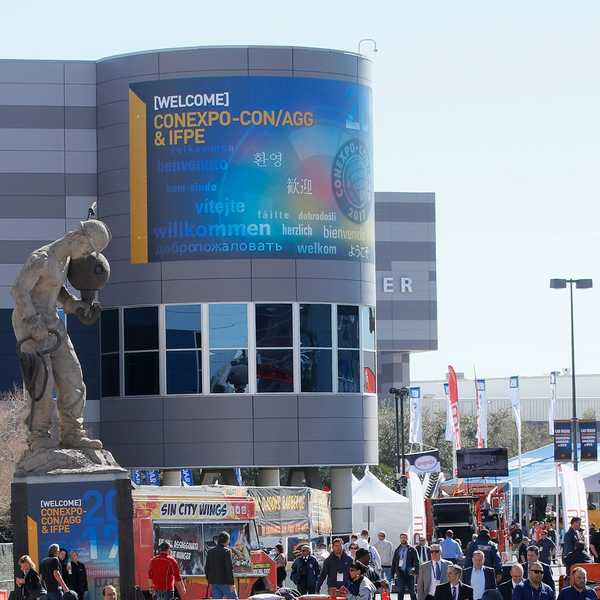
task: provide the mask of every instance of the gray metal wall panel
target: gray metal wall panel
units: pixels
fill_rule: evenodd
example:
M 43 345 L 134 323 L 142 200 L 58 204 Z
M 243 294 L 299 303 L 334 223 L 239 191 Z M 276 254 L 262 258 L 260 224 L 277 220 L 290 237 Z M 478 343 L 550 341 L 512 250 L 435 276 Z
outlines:
M 323 259 L 307 260 L 301 260 L 296 260 L 297 270 L 297 276 L 300 278 L 320 278 L 328 280 L 332 278 L 339 279 L 346 279 L 360 281 L 362 276 L 361 263 Z
M 114 284 L 119 283 L 123 283 L 147 281 L 161 281 L 161 263 L 136 264 L 132 264 L 127 260 L 111 261 L 111 270 L 110 281 Z
M 299 447 L 298 442 L 276 441 L 278 442 L 257 442 L 255 441 L 253 445 L 254 451 L 254 464 L 260 466 L 299 465 Z
M 12 219 L 27 219 L 34 215 L 38 218 L 42 219 L 47 218 L 65 218 L 65 200 L 64 196 L 43 196 L 0 196 L 0 218 Z
M 68 129 L 90 129 L 96 127 L 96 109 L 93 107 L 69 106 L 71 107 L 65 107 L 64 111 L 65 115 L 65 127 Z
M 107 226 L 108 226 L 113 237 L 128 237 L 130 230 L 130 217 L 129 213 L 124 215 L 119 215 L 103 217 L 103 220 Z
M 211 282 L 208 280 L 177 280 L 163 281 L 162 293 L 165 303 L 176 303 L 189 302 L 193 300 L 205 302 L 250 302 L 252 299 L 252 279 L 221 279 Z
M 407 223 L 420 223 L 435 222 L 435 204 L 431 202 L 383 202 L 378 200 L 375 205 L 375 210 L 376 220 L 379 222 L 389 221 Z
M 163 280 L 184 279 L 201 279 L 208 278 L 213 279 L 226 278 L 249 278 L 252 274 L 252 264 L 250 260 L 243 259 L 237 260 L 210 260 L 171 261 L 163 263 Z
M 292 71 L 293 65 L 292 48 L 270 47 L 250 47 L 248 51 L 248 65 L 250 69 L 285 70 Z
M 102 420 L 106 426 L 111 427 L 113 422 L 146 421 L 162 421 L 163 417 L 163 407 L 164 399 L 155 397 L 140 397 L 129 397 L 125 400 L 121 398 L 101 398 L 100 402 L 101 404 L 100 410 Z
M 69 61 L 64 64 L 64 69 L 65 83 L 72 84 L 96 84 L 96 61 Z
M 362 423 L 363 431 L 363 440 L 376 441 L 378 440 L 378 419 L 376 415 L 374 418 L 363 419 Z
M 102 104 L 99 105 L 97 109 L 97 123 L 98 129 L 117 124 L 127 124 L 128 116 L 128 100 L 125 99 Z
M 129 237 L 113 237 L 110 244 L 107 248 L 104 253 L 106 257 L 110 260 L 120 260 L 129 259 L 130 253 L 130 242 Z
M 81 129 L 79 130 L 66 130 L 64 133 L 66 150 L 73 151 L 85 151 L 96 152 L 97 144 L 96 129 Z
M 315 49 L 297 48 L 293 48 L 293 66 L 295 71 L 307 71 L 336 74 L 340 74 L 355 78 L 358 76 L 358 57 L 354 54 Z
M 418 242 L 432 237 L 432 224 L 419 222 L 394 222 L 386 221 L 376 223 L 376 239 L 378 244 L 382 242 Z
M 100 107 L 101 105 L 119 101 L 128 101 L 129 84 L 134 82 L 151 81 L 158 79 L 158 71 L 153 71 L 148 75 L 138 75 L 130 77 L 119 78 L 103 82 L 98 81 L 97 88 L 97 106 Z
M 298 396 L 293 396 L 287 395 L 283 396 L 269 395 L 257 395 L 253 397 L 253 416 L 255 420 L 262 419 L 287 419 L 291 418 L 296 419 L 298 415 Z
M 338 440 L 333 441 L 312 441 L 300 442 L 299 465 L 323 465 L 323 457 L 327 457 L 327 464 L 338 465 L 377 464 L 377 444 L 374 442 L 366 442 L 362 440 L 344 440 L 342 444 Z
M 378 353 L 388 350 L 393 351 L 397 351 L 400 344 L 408 349 L 417 351 L 436 350 L 438 349 L 438 345 L 437 338 L 430 337 L 432 338 L 427 340 L 417 339 L 402 339 L 399 344 L 398 340 L 391 341 L 385 340 L 378 341 Z
M 98 130 L 97 134 L 98 140 L 98 150 L 100 151 L 117 147 L 128 146 L 129 133 L 127 125 L 118 124 L 116 125 L 111 125 Z M 127 163 L 120 166 L 123 170 L 127 170 Z M 108 191 L 104 193 L 109 193 Z
M 23 264 L 29 254 L 34 250 L 48 243 L 53 240 L 10 240 L 8 241 L 2 241 L 1 247 L 2 249 L 2 260 L 8 264 Z
M 10 285 L 0 285 L 0 309 L 8 309 L 14 307 L 14 303 L 12 297 L 10 293 L 10 286 L 13 282 L 6 282 L 10 284 Z
M 165 467 L 163 445 L 150 444 L 140 441 L 136 444 L 115 444 L 107 445 L 107 449 L 112 453 L 116 461 L 121 465 L 126 465 L 132 468 L 160 468 Z M 100 432 L 102 440 L 105 434 L 107 425 L 101 422 Z
M 0 83 L 0 105 L 35 106 L 64 106 L 64 85 L 60 84 L 24 83 Z
M 158 70 L 158 53 L 140 53 L 103 59 L 97 63 L 96 79 L 99 84 L 110 80 L 121 78 L 130 78 L 142 75 L 155 74 Z
M 123 146 L 119 147 L 113 147 L 104 149 L 98 153 L 98 168 L 99 172 L 105 172 L 122 168 L 129 160 L 129 146 Z M 129 205 L 127 205 L 127 209 L 129 212 Z
M 304 395 L 298 399 L 299 413 L 300 419 L 307 419 L 314 418 L 316 414 L 325 419 L 337 418 L 341 415 L 350 418 L 362 418 L 363 410 L 363 402 L 361 394 L 333 394 L 329 395 Z
M 384 325 L 390 325 L 394 320 L 403 321 L 436 320 L 437 316 L 437 302 L 428 300 L 413 300 L 409 298 L 395 301 L 391 300 L 378 300 L 377 306 L 378 310 L 377 317 L 378 321 Z
M 328 281 L 328 285 L 324 285 L 324 279 L 305 279 L 297 278 L 297 288 L 298 300 L 309 302 L 338 302 L 352 304 L 359 304 L 361 301 L 361 286 L 360 282 L 331 278 Z
M 296 278 L 252 278 L 252 301 L 284 301 L 295 302 L 297 299 L 296 284 Z
M 396 241 L 392 242 L 385 242 L 377 243 L 377 256 L 387 257 L 390 263 L 393 257 L 401 257 L 406 260 L 411 261 L 435 261 L 436 257 L 435 250 L 435 243 L 426 241 L 422 242 L 409 242 Z M 385 268 L 385 259 L 381 259 L 381 265 L 378 258 L 378 267 Z
M 26 150 L 47 151 L 52 150 L 56 150 L 60 151 L 64 150 L 64 132 L 59 129 L 8 128 L 2 128 L 0 123 L 0 151 L 9 150 L 9 151 Z
M 127 305 L 146 304 L 160 304 L 162 301 L 160 281 L 134 281 L 130 282 L 117 283 L 106 287 L 100 292 L 101 303 L 106 307 L 111 307 Z
M 83 106 L 96 107 L 96 84 L 71 84 L 65 86 L 65 106 Z
M 283 278 L 294 278 L 296 275 L 296 260 L 280 259 L 252 259 L 251 264 L 251 272 L 253 277 L 256 278 L 269 277 L 274 278 L 278 277 Z
M 80 174 L 76 173 L 65 174 L 66 190 L 66 196 L 78 196 L 91 195 L 95 196 L 97 193 L 97 174 L 88 173 Z
M 129 192 L 118 192 L 111 194 L 104 194 L 98 203 L 98 210 L 101 218 L 110 215 L 129 214 Z
M 62 84 L 64 80 L 64 63 L 60 61 L 30 60 L 22 60 L 4 59 L 0 61 L 0 83 L 39 83 Z
M 298 435 L 299 423 L 297 418 L 293 418 L 283 419 L 279 418 L 259 419 L 255 418 L 253 422 L 254 432 L 253 441 L 266 442 L 288 442 L 298 440 Z
M 211 442 L 215 443 L 252 442 L 252 419 L 230 419 L 224 420 L 214 419 L 190 419 L 185 415 L 179 414 L 179 420 L 168 420 L 164 422 L 165 438 L 165 443 L 198 443 Z M 186 416 L 185 421 L 180 418 Z
M 124 168 L 125 169 L 113 170 L 103 174 L 99 181 L 99 194 L 101 195 L 119 192 L 127 192 L 129 189 L 129 170 Z
M 158 446 L 162 445 L 163 441 L 163 425 L 162 420 L 156 421 L 143 420 L 137 421 L 130 420 L 130 421 L 119 421 L 111 423 L 109 427 L 102 427 L 102 441 L 107 446 L 118 445 L 125 442 L 129 444 L 134 443 L 143 443 L 151 441 Z
M 349 418 L 345 417 L 327 418 L 320 416 L 316 418 L 305 418 L 299 419 L 299 439 L 302 441 L 313 441 L 318 442 L 324 440 L 338 441 L 359 440 L 363 439 L 363 418 Z
M 168 444 L 164 446 L 166 464 L 170 466 L 196 466 L 200 465 L 208 467 L 227 467 L 250 466 L 254 465 L 253 456 L 253 443 L 231 442 L 226 444 L 212 443 L 184 444 Z
M 15 151 L 14 150 L 8 151 L 0 151 L 0 173 L 20 174 L 35 173 L 63 173 L 65 157 L 63 152 L 57 151 L 33 151 L 29 150 Z
M 377 398 L 372 395 L 363 395 L 363 418 L 369 418 L 367 419 L 377 418 L 378 412 Z
M 229 47 L 227 48 L 203 48 L 160 53 L 160 59 L 159 64 L 161 73 L 170 73 L 209 70 L 228 70 L 230 69 L 239 70 L 248 68 L 248 52 L 247 48 L 241 47 Z
M 65 169 L 66 173 L 91 173 L 95 174 L 97 168 L 96 153 L 95 152 L 65 152 Z
M 0 240 L 43 240 L 48 238 L 55 239 L 62 236 L 65 232 L 65 219 L 48 219 L 26 218 L 20 219 L 0 218 Z
M 224 395 L 204 396 L 195 397 L 189 396 L 170 396 L 168 399 L 168 405 L 169 409 L 165 415 L 165 420 L 178 420 L 183 415 L 190 419 L 252 419 L 252 397 L 247 395 L 237 395 L 231 396 L 223 394 Z

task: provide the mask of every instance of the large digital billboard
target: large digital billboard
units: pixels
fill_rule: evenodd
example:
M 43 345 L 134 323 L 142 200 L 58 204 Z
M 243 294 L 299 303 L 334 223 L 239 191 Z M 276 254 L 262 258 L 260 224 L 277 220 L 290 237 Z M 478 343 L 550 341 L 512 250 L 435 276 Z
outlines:
M 131 235 L 131 261 L 135 263 L 212 258 L 320 258 L 374 262 L 374 223 L 373 166 L 370 88 L 355 83 L 303 77 L 248 77 L 241 76 L 162 80 L 130 84 L 129 94 Z

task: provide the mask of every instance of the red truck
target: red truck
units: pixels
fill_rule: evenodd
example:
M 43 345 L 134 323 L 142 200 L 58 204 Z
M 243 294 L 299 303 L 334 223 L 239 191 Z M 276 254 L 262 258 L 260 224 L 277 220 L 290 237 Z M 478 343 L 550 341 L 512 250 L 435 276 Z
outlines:
M 208 550 L 216 545 L 216 538 L 220 532 L 227 531 L 230 536 L 230 547 L 233 555 L 234 575 L 238 597 L 245 598 L 261 591 L 274 591 L 276 587 L 276 567 L 273 560 L 261 549 L 255 522 L 256 508 L 254 499 L 247 496 L 223 495 L 232 492 L 221 489 L 201 486 L 197 490 L 183 487 L 139 488 L 133 492 L 133 521 L 135 568 L 135 583 L 142 591 L 149 591 L 148 566 L 151 559 L 157 552 L 158 545 L 163 541 L 168 541 L 173 549 L 173 555 L 178 561 L 190 600 L 210 597 L 204 567 Z

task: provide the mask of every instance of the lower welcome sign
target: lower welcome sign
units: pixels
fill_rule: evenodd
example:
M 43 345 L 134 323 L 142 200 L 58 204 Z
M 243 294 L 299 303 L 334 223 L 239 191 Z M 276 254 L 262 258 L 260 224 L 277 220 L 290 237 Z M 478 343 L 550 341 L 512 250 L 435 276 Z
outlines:
M 80 561 L 85 564 L 88 576 L 89 600 L 100 600 L 102 587 L 110 583 L 121 588 L 121 597 L 127 597 L 128 571 L 133 572 L 128 563 L 132 560 L 131 505 L 131 495 L 129 478 L 121 478 L 119 474 L 93 476 L 71 475 L 28 478 L 24 481 L 15 481 L 12 485 L 12 509 L 15 528 L 15 555 L 29 554 L 37 565 L 46 556 L 50 545 L 57 544 L 69 552 L 78 551 Z

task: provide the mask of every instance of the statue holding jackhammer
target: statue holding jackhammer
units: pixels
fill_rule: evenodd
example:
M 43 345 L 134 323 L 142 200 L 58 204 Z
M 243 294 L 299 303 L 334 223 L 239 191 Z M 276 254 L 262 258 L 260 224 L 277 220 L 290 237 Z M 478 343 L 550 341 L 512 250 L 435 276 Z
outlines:
M 100 220 L 90 219 L 82 222 L 78 229 L 67 233 L 61 238 L 34 251 L 28 258 L 17 277 L 11 291 L 15 305 L 12 318 L 24 383 L 30 397 L 29 434 L 28 444 L 31 451 L 60 447 L 64 448 L 98 450 L 103 449 L 100 440 L 89 438 L 83 428 L 83 417 L 86 395 L 81 366 L 64 324 L 57 314 L 57 305 L 61 304 L 66 314 L 75 315 L 85 324 L 91 324 L 99 318 L 100 308 L 95 301 L 95 293 L 108 279 L 109 265 L 102 253 L 111 239 L 109 229 Z M 53 440 L 50 434 L 54 387 L 57 391 L 57 406 L 60 419 L 60 440 Z M 82 300 L 77 299 L 65 287 L 67 277 L 75 288 L 81 290 Z

